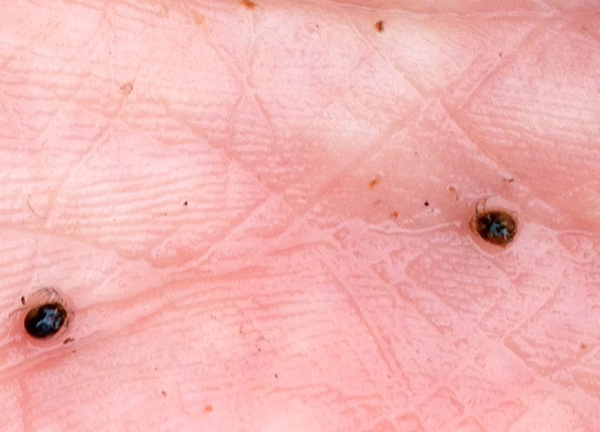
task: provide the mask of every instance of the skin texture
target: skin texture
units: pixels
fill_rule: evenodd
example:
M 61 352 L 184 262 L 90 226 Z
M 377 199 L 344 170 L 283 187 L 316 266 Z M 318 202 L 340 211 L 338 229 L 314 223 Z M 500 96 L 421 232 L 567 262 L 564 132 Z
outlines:
M 11 5 L 0 15 L 0 313 L 0 422 L 3 431 L 264 431 L 453 432 L 596 431 L 600 422 L 600 145 L 600 18 L 595 1 L 433 2 L 346 2 L 248 2 L 73 2 Z M 30 305 L 58 295 L 69 311 L 69 327 L 45 343 L 27 340 L 19 320 Z M 468 226 L 477 209 L 507 209 L 516 215 L 519 233 L 507 248 L 485 244 Z

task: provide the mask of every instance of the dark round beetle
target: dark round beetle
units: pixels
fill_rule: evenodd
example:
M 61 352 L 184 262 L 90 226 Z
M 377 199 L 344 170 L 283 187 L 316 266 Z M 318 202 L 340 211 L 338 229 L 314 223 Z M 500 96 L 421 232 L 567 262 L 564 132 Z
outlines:
M 30 309 L 26 315 L 24 321 L 24 326 L 28 334 L 33 337 L 39 339 L 43 339 L 48 338 L 56 334 L 66 322 L 67 317 L 67 313 L 64 307 L 59 302 L 50 302 Z
M 514 238 L 517 232 L 517 225 L 515 220 L 508 212 L 497 210 L 483 212 L 477 211 L 475 216 L 471 222 L 471 226 L 479 235 L 485 241 L 498 246 L 506 247 Z

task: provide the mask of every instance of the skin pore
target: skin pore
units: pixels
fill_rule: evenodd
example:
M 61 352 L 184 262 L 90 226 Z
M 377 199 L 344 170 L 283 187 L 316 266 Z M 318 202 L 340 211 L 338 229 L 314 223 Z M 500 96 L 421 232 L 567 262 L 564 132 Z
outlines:
M 195 2 L 63 2 L 14 4 L 0 15 L 0 231 L 0 313 L 0 422 L 4 431 L 270 431 L 452 432 L 596 431 L 600 422 L 600 151 L 600 15 L 594 2 L 545 0 L 495 2 L 359 1 L 295 2 L 238 0 Z M 30 308 L 56 298 L 65 303 L 69 325 L 47 340 L 33 342 L 24 331 L 23 318 Z M 475 214 L 501 210 L 514 216 L 518 233 L 506 247 L 483 241 L 469 225 Z

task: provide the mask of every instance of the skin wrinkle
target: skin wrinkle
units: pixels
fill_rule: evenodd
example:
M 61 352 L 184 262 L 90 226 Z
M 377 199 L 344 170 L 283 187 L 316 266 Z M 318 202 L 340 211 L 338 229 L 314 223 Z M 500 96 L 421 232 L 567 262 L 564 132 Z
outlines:
M 0 201 L 2 288 L 0 308 L 7 316 L 35 286 L 58 286 L 76 310 L 76 320 L 55 346 L 35 347 L 0 327 L 0 422 L 17 430 L 119 430 L 156 429 L 175 430 L 548 431 L 593 430 L 598 418 L 596 309 L 600 254 L 593 171 L 600 161 L 588 136 L 600 103 L 594 88 L 599 48 L 572 23 L 585 3 L 395 2 L 392 7 L 356 7 L 346 2 L 287 4 L 271 2 L 186 4 L 183 11 L 167 3 L 90 5 L 55 4 L 52 17 L 26 4 L 7 10 L 0 32 L 16 49 L 0 45 L 0 57 L 12 59 L 2 66 L 0 121 L 0 179 L 5 188 Z M 519 233 L 510 247 L 500 251 L 475 239 L 468 226 L 477 202 L 502 198 L 501 208 L 518 208 Z M 374 25 L 383 19 L 382 33 Z
M 513 48 L 513 52 L 508 54 L 503 54 L 502 60 L 496 63 L 483 79 L 478 82 L 474 88 L 470 91 L 467 99 L 462 104 L 462 106 L 466 105 L 469 101 L 470 98 L 485 81 L 487 79 L 497 72 L 500 67 L 507 62 L 509 57 L 515 54 L 518 49 L 524 45 L 525 41 L 540 27 L 534 27 L 528 34 L 523 37 L 521 41 Z M 452 117 L 452 109 L 446 104 L 444 104 L 444 93 L 448 92 L 448 88 L 456 82 L 460 82 L 467 73 L 472 65 L 457 76 L 459 77 L 456 79 L 441 91 L 441 95 L 437 97 L 443 104 L 449 117 L 453 120 L 455 125 L 459 127 L 466 136 L 468 136 L 468 132 Z M 423 99 L 428 99 L 417 86 L 409 80 L 407 80 L 413 87 L 416 91 L 420 93 Z M 485 154 L 485 146 L 479 145 L 474 141 L 470 139 L 474 146 L 479 148 L 481 152 Z M 499 164 L 499 172 L 501 169 L 505 172 L 510 172 L 507 166 L 502 167 L 502 164 Z M 499 163 L 497 160 L 489 159 L 495 163 Z M 404 79 L 404 72 L 400 71 L 403 75 Z M 488 159 L 491 155 L 487 155 Z

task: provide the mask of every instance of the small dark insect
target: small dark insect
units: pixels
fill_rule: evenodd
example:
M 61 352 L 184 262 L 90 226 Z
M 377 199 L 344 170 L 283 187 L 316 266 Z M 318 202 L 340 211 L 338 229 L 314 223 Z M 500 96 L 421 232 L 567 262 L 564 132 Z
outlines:
M 27 314 L 24 320 L 24 325 L 28 334 L 35 338 L 42 339 L 50 337 L 57 333 L 66 321 L 67 313 L 64 307 L 59 303 L 54 302 L 44 304 L 31 309 Z
M 509 214 L 503 211 L 491 211 L 481 213 L 477 212 L 475 217 L 472 222 L 472 226 L 482 238 L 484 240 L 490 243 L 504 247 L 510 243 L 514 238 L 517 232 L 517 229 L 515 219 Z

